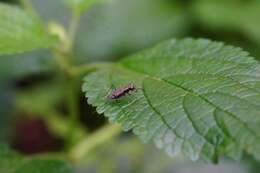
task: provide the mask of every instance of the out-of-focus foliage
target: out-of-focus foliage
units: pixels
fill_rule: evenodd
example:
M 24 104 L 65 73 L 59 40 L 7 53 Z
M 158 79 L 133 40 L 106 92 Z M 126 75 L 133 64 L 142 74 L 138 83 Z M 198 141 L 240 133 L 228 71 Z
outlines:
M 260 28 L 258 20 L 260 13 L 259 9 L 260 5 L 259 1 L 255 0 L 246 1 L 244 0 L 214 0 L 210 1 L 204 0 L 193 0 L 189 2 L 192 17 L 192 21 L 195 25 L 195 29 L 192 35 L 210 38 L 214 40 L 223 41 L 227 43 L 241 47 L 248 51 L 258 59 L 260 59 L 259 40 L 259 32 Z
M 21 53 L 19 52 L 29 51 L 38 48 L 44 48 L 49 47 L 54 44 L 56 39 L 52 37 L 45 32 L 43 27 L 37 19 L 33 17 L 28 13 L 17 7 L 9 5 L 2 3 L 0 3 L 0 41 L 0 55 L 2 54 Z
M 77 55 L 83 58 L 87 58 L 92 61 L 95 60 L 107 59 L 110 57 L 119 58 L 123 55 L 149 46 L 161 40 L 174 36 L 180 37 L 184 35 L 188 26 L 187 17 L 178 4 L 175 4 L 168 1 L 148 0 L 116 0 L 109 4 L 95 8 L 88 13 L 83 17 L 81 26 L 75 47 L 75 51 Z
M 17 92 L 16 95 L 16 99 L 15 97 L 17 108 L 21 111 L 34 113 L 32 114 L 38 114 L 46 112 L 47 114 L 48 110 L 50 110 L 55 109 L 65 98 L 64 99 L 65 88 L 62 87 L 62 81 L 59 79 L 53 79 L 41 85 L 33 87 L 28 90 L 23 91 L 23 90 Z M 36 105 L 32 106 L 31 106 L 32 101 Z
M 111 0 L 65 0 L 65 1 L 68 5 L 71 8 L 77 13 L 81 14 L 82 13 L 87 10 L 94 5 L 104 2 L 107 2 Z
M 91 152 L 79 166 L 79 172 L 83 172 L 87 170 L 95 170 L 101 173 L 107 173 L 122 172 L 126 173 L 139 172 L 164 172 L 171 169 L 173 165 L 177 165 L 177 163 L 184 161 L 183 157 L 179 155 L 178 159 L 174 159 L 167 157 L 163 157 L 166 155 L 161 151 L 156 149 L 153 145 L 149 144 L 145 146 L 136 138 L 132 136 L 128 136 L 121 139 L 112 141 L 108 143 L 106 147 L 102 146 L 97 148 L 94 152 Z M 102 162 L 103 166 L 99 166 L 98 162 Z
M 235 0 L 222 0 L 216 1 L 200 0 L 196 0 L 193 5 L 192 8 L 195 12 L 197 19 L 202 23 L 204 27 L 208 27 L 214 31 L 221 29 L 234 32 L 241 32 L 247 36 L 251 39 L 255 41 L 260 45 L 260 24 L 259 20 L 260 12 L 260 1 L 256 0 L 247 1 Z
M 64 0 L 54 0 L 56 1 L 50 0 L 43 0 L 45 1 L 39 0 L 32 0 L 32 3 L 37 11 L 41 19 L 45 22 L 53 21 L 57 22 L 66 26 L 68 25 L 71 13 L 70 9 L 68 8 L 64 2 Z M 57 10 L 58 9 L 60 10 Z
M 27 113 L 29 117 L 36 118 L 44 118 L 47 123 L 48 127 L 52 133 L 60 137 L 66 138 L 67 128 L 69 124 L 68 118 L 64 118 L 58 110 L 58 107 L 63 104 L 64 100 L 66 100 L 65 96 L 66 89 L 62 85 L 62 80 L 58 78 L 55 78 L 39 86 L 36 86 L 24 91 L 22 90 L 17 92 L 14 99 L 14 105 L 16 109 L 17 113 Z M 72 139 L 73 142 L 77 141 L 81 138 L 86 134 L 84 127 L 82 125 L 78 124 L 76 128 L 77 135 L 75 135 L 75 139 Z M 32 102 L 34 104 L 32 107 Z
M 12 91 L 13 89 L 9 82 L 2 80 L 2 81 L 0 80 L 0 119 L 0 142 L 7 141 L 9 140 L 10 136 L 10 131 L 12 128 L 12 118 L 11 114 L 13 107 L 12 101 L 13 97 L 13 93 Z
M 36 173 L 34 172 L 43 173 L 47 173 L 45 172 L 52 173 L 72 173 L 72 169 L 70 168 L 68 164 L 63 161 L 59 160 L 47 159 L 39 159 L 35 158 L 29 159 L 23 157 L 19 154 L 15 152 L 10 150 L 6 145 L 2 144 L 0 144 L 0 172 L 7 173 Z
M 186 172 L 200 173 L 204 172 L 219 173 L 221 170 L 221 173 L 258 173 L 257 164 L 258 162 L 253 161 L 252 158 L 248 158 L 239 163 L 237 162 L 225 159 L 218 165 L 205 164 L 201 163 L 194 163 L 190 161 L 185 159 L 182 155 L 180 155 L 174 159 L 169 157 L 165 157 L 165 155 L 162 151 L 155 148 L 154 145 L 150 144 L 143 145 L 141 142 L 132 136 L 130 136 L 117 140 L 115 140 L 109 143 L 105 146 L 99 147 L 93 152 L 89 154 L 79 167 L 77 171 L 80 173 L 83 173 L 96 171 L 100 173 L 111 173 L 120 172 L 129 173 L 138 172 L 161 173 L 169 173 L 173 172 L 180 173 L 188 173 Z M 102 166 L 100 166 L 99 162 L 102 162 Z M 255 170 L 252 169 L 253 166 Z
M 188 28 L 189 24 L 187 17 L 180 5 L 175 1 L 174 2 L 164 0 L 160 1 L 156 0 L 113 0 L 113 1 L 95 6 L 82 16 L 79 29 L 77 33 L 76 44 L 74 48 L 76 56 L 75 57 L 79 63 L 90 61 L 106 60 L 118 58 L 122 55 L 147 47 L 161 40 L 175 36 L 177 37 L 184 36 Z M 69 18 L 68 11 L 62 2 L 62 0 L 58 0 L 53 3 L 52 2 L 46 3 L 48 0 L 44 2 L 40 0 L 34 0 L 36 8 L 39 9 L 41 15 L 46 21 L 51 19 L 52 16 L 59 21 L 66 24 Z M 55 9 L 59 7 L 59 11 Z
M 51 54 L 49 52 L 45 51 L 34 51 L 32 52 L 15 55 L 9 55 L 1 56 L 0 71 L 0 79 L 11 79 L 9 78 L 15 79 L 13 78 L 18 79 L 29 75 L 47 73 L 55 70 L 55 62 L 53 62 L 53 58 Z

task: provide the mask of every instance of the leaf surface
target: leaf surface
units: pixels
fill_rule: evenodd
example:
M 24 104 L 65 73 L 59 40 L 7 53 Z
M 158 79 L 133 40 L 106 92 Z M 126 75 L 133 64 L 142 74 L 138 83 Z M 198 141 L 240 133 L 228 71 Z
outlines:
M 217 162 L 219 157 L 223 155 L 238 159 L 244 150 L 258 158 L 260 158 L 260 86 L 260 69 L 259 62 L 248 56 L 248 53 L 243 51 L 239 48 L 223 45 L 222 43 L 209 41 L 204 39 L 185 39 L 183 40 L 171 40 L 158 45 L 152 48 L 126 58 L 117 63 L 86 76 L 82 87 L 90 104 L 97 107 L 98 114 L 104 113 L 109 120 L 121 124 L 124 130 L 131 130 L 144 141 L 153 140 L 159 148 L 163 148 L 169 155 L 174 156 L 181 152 L 192 160 L 201 160 Z M 108 100 L 107 97 L 111 92 L 111 88 L 120 88 L 129 84 L 132 83 L 138 88 L 136 92 L 132 92 L 124 96 L 117 100 Z
M 28 51 L 39 48 L 46 48 L 54 45 L 57 41 L 56 37 L 49 35 L 45 30 L 41 23 L 34 17 L 29 14 L 23 10 L 17 7 L 0 3 L 0 55 L 5 54 L 10 54 L 23 52 Z

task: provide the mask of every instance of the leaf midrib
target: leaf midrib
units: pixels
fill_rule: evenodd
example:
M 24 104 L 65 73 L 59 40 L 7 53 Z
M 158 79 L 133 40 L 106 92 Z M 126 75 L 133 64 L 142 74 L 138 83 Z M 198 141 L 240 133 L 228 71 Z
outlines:
M 178 84 L 168 81 L 165 79 L 163 79 L 152 76 L 149 74 L 142 72 L 139 71 L 135 69 L 133 69 L 127 66 L 121 65 L 123 68 L 133 72 L 134 73 L 138 73 L 145 76 L 155 80 L 167 83 L 170 85 L 174 85 L 174 86 L 183 90 L 191 94 L 200 98 L 215 108 L 220 110 L 222 111 L 233 118 L 240 122 L 253 136 L 258 137 L 258 135 L 250 128 L 249 128 L 247 124 L 232 113 L 228 111 L 221 108 L 210 101 L 198 93 L 194 92 L 193 90 L 189 90 L 189 89 L 182 86 Z M 220 126 L 221 131 L 228 136 L 231 137 L 230 135 L 226 134 L 226 133 Z M 232 79 L 243 86 L 245 86 L 244 85 L 234 79 Z M 211 74 L 206 74 L 207 75 L 213 75 Z M 217 122 L 215 118 L 215 115 L 214 118 L 216 122 Z M 199 73 L 204 75 L 206 75 L 202 73 L 201 73 Z M 204 137 L 203 134 L 202 136 Z M 235 138 L 234 140 L 236 141 Z M 184 73 L 183 75 L 185 75 Z
M 260 97 L 260 91 L 257 90 L 253 88 L 247 86 L 237 80 L 231 77 L 234 76 L 241 76 L 240 74 L 236 75 L 232 74 L 233 75 L 225 75 L 221 76 L 221 74 L 214 74 L 210 73 L 196 72 L 183 73 L 179 73 L 169 76 L 167 76 L 163 78 L 159 78 L 151 75 L 151 74 L 140 71 L 137 69 L 132 68 L 128 66 L 122 65 L 120 66 L 124 68 L 125 69 L 127 69 L 132 72 L 141 74 L 146 76 L 147 77 L 151 77 L 149 78 L 153 79 L 166 82 L 167 81 L 166 78 L 181 76 L 195 75 L 200 76 L 202 75 L 211 77 L 215 77 L 222 80 L 225 79 L 227 79 L 234 82 L 238 85 L 258 94 Z M 241 97 L 235 96 L 242 100 L 247 102 L 253 105 L 259 109 L 260 109 L 260 106 L 250 102 L 245 99 L 239 98 Z M 255 76 L 245 75 L 243 76 L 255 77 L 259 78 L 260 76 Z M 182 89 L 186 90 L 186 91 L 190 89 L 188 89 L 184 87 Z M 196 95 L 201 95 L 198 93 L 196 93 Z M 222 94 L 226 94 L 228 93 L 224 93 Z M 193 92 L 195 93 L 194 90 Z M 203 93 L 206 94 L 208 93 Z
M 212 77 L 216 77 L 218 79 L 222 79 L 220 80 L 227 79 L 234 82 L 238 85 L 240 85 L 240 86 L 252 91 L 253 92 L 257 93 L 258 96 L 260 96 L 260 92 L 257 90 L 253 88 L 247 86 L 242 83 L 241 83 L 238 81 L 229 76 L 222 76 L 224 77 L 215 74 L 211 74 L 199 73 L 189 73 L 185 74 L 178 74 L 167 77 L 168 78 L 172 77 L 176 77 L 192 75 L 202 76 L 203 74 L 203 76 Z M 260 106 L 255 104 L 255 103 L 250 102 L 247 100 L 234 95 L 228 94 L 233 97 L 237 97 L 239 99 L 249 103 L 252 105 L 253 105 L 258 109 L 260 110 Z M 220 93 L 228 95 L 227 93 L 220 92 Z M 209 93 L 203 93 L 205 94 L 209 94 L 212 92 L 207 92 Z

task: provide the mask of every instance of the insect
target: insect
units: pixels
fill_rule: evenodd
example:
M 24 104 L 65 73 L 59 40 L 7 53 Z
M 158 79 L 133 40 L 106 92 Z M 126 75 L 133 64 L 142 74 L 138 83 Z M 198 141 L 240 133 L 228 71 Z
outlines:
M 121 88 L 117 89 L 114 91 L 109 95 L 106 97 L 110 100 L 116 100 L 124 96 L 129 93 L 131 92 L 129 91 L 136 91 L 137 89 L 135 85 L 134 84 L 130 84 L 126 86 Z

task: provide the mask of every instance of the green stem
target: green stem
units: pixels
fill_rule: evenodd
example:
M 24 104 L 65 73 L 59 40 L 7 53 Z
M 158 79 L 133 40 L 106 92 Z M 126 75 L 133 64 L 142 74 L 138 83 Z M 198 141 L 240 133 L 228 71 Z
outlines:
M 69 60 L 70 55 L 72 51 L 73 46 L 78 25 L 80 17 L 77 13 L 73 13 L 69 27 L 68 32 L 68 40 L 64 43 L 65 47 L 65 51 L 54 50 L 55 57 L 57 61 L 65 75 L 66 81 L 66 85 L 68 86 L 67 91 L 67 104 L 69 112 L 69 122 L 65 144 L 65 150 L 67 150 L 72 146 L 76 128 L 78 115 L 79 115 L 78 104 L 78 95 L 75 81 L 71 71 L 73 68 Z
M 63 72 L 68 76 L 72 75 L 71 74 L 71 69 L 73 68 L 68 61 L 66 55 L 58 50 L 54 50 L 53 48 L 52 52 L 54 55 L 54 59 L 55 57 L 56 61 Z
M 68 93 L 67 97 L 67 101 L 69 113 L 69 123 L 67 131 L 67 135 L 65 143 L 65 150 L 67 150 L 72 146 L 76 128 L 77 124 L 77 119 L 79 114 L 78 103 L 77 101 L 78 99 L 77 87 L 76 87 L 74 79 L 73 79 L 69 76 L 67 80 L 68 86 L 67 93 Z
M 65 144 L 65 150 L 68 151 L 69 158 L 76 162 L 80 161 L 85 155 L 97 146 L 102 144 L 119 134 L 121 131 L 119 127 L 115 125 L 108 125 L 87 137 L 87 138 L 75 145 L 74 146 L 73 141 L 78 121 L 77 121 L 79 113 L 78 104 L 78 99 L 77 86 L 76 80 L 80 75 L 89 73 L 97 69 L 105 67 L 110 65 L 110 63 L 103 63 L 89 64 L 77 67 L 75 67 L 70 63 L 69 58 L 72 52 L 72 49 L 75 41 L 75 37 L 79 22 L 80 16 L 78 13 L 74 12 L 71 19 L 69 26 L 68 33 L 68 40 L 63 42 L 63 48 L 65 49 L 59 50 L 53 50 L 54 55 L 61 69 L 64 73 L 66 79 L 67 91 L 67 104 L 69 112 L 69 122 L 68 126 L 66 139 Z
M 101 145 L 110 140 L 121 133 L 121 129 L 120 126 L 116 125 L 111 125 L 111 124 L 103 127 L 97 131 L 86 138 L 85 140 L 81 141 L 72 148 L 69 153 L 69 157 L 72 161 L 76 163 L 80 161 L 85 157 L 87 153 L 91 151 L 98 146 Z
M 69 41 L 68 41 L 66 49 L 68 50 L 69 53 L 72 49 L 74 44 L 75 38 L 79 23 L 80 19 L 80 15 L 78 13 L 74 12 L 73 11 L 72 16 L 70 22 L 68 31 Z
M 72 74 L 72 69 L 74 69 L 74 68 L 70 63 L 68 56 L 64 56 L 65 60 L 65 63 L 63 63 L 64 68 L 64 72 L 68 74 L 66 77 L 67 77 L 67 83 L 68 87 L 67 91 L 68 93 L 67 97 L 67 101 L 69 113 L 69 123 L 66 140 L 65 143 L 65 150 L 68 151 L 73 144 L 73 141 L 75 134 L 77 123 L 77 119 L 80 113 L 79 114 L 78 103 L 78 96 L 76 84 L 74 79 L 76 79 Z M 71 54 L 73 46 L 79 18 L 78 16 L 73 16 L 69 29 L 69 37 L 68 44 L 65 51 L 66 54 L 69 55 Z

